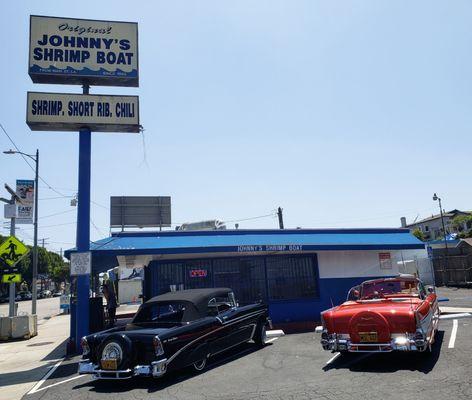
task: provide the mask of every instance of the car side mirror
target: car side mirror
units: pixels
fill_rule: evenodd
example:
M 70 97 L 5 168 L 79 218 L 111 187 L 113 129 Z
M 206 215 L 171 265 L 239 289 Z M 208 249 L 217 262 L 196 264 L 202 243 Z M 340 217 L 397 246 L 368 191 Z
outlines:
M 435 293 L 435 289 L 434 286 L 428 286 L 426 289 L 428 293 L 432 294 Z
M 360 294 L 359 290 L 354 290 L 353 293 L 352 292 L 354 298 L 357 299 L 359 298 Z

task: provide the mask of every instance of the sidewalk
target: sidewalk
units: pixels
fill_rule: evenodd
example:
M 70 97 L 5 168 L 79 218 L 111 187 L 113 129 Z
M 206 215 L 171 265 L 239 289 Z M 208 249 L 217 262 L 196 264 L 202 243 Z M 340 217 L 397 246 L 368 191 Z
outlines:
M 440 305 L 439 307 L 440 307 L 441 314 L 455 314 L 468 313 L 472 313 L 472 308 L 470 307 L 444 307 Z
M 0 394 L 1 399 L 10 400 L 19 400 L 38 382 L 58 360 L 64 357 L 69 331 L 70 319 L 68 315 L 60 315 L 49 319 L 43 319 L 38 322 L 38 335 L 29 340 L 23 340 L 4 342 L 0 342 Z

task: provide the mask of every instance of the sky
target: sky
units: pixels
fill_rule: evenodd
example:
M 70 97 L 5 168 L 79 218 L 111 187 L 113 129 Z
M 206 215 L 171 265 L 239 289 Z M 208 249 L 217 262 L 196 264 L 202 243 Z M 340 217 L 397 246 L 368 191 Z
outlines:
M 283 207 L 286 228 L 399 227 L 401 215 L 409 221 L 439 212 L 431 196 L 437 191 L 445 209 L 471 210 L 470 162 L 472 109 L 472 3 L 468 1 L 313 1 L 99 1 L 26 1 L 6 2 L 2 7 L 0 81 L 0 123 L 21 150 L 28 153 L 40 150 L 39 237 L 54 252 L 74 246 L 76 210 L 69 202 L 77 191 L 78 169 L 78 134 L 74 132 L 31 132 L 25 122 L 26 91 L 80 93 L 81 86 L 33 84 L 27 73 L 29 14 L 139 22 L 140 88 L 91 87 L 91 93 L 136 95 L 140 96 L 140 120 L 145 129 L 143 134 L 92 133 L 92 178 L 91 241 L 109 235 L 109 197 L 116 195 L 171 195 L 173 224 L 217 218 L 227 222 L 229 229 L 238 221 L 240 228 L 277 228 L 276 207 Z M 0 154 L 1 197 L 6 195 L 2 183 L 14 186 L 16 179 L 33 179 L 33 172 L 20 156 Z M 33 225 L 21 225 L 16 234 L 30 245 L 33 235 Z M 13 147 L 6 135 L 0 129 L 0 151 Z M 8 220 L 3 219 L 0 233 L 8 234 Z

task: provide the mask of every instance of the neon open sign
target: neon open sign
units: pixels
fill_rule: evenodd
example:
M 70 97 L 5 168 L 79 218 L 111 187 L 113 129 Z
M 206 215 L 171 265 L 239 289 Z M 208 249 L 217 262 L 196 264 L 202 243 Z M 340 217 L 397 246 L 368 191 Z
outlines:
M 193 269 L 189 271 L 189 274 L 191 278 L 207 277 L 208 273 L 209 272 L 205 269 Z

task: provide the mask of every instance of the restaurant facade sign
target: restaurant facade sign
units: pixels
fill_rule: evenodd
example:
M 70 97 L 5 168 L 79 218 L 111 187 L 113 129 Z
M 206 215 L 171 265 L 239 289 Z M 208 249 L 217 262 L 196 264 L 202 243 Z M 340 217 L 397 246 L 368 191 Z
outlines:
M 30 16 L 29 74 L 34 83 L 69 84 L 83 84 L 109 86 L 128 86 L 139 87 L 138 56 L 138 23 L 78 19 L 42 16 Z

